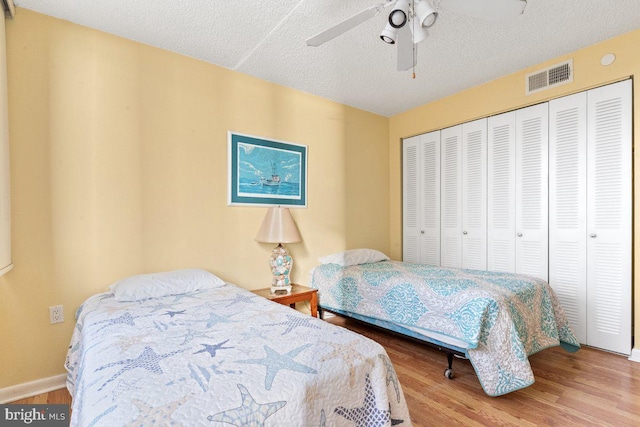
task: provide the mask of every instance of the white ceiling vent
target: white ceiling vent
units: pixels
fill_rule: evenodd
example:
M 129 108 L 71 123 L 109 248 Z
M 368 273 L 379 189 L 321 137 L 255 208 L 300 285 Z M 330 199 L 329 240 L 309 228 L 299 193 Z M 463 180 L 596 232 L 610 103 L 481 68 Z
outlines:
M 526 95 L 560 85 L 572 82 L 573 80 L 573 64 L 572 59 L 566 61 L 529 74 L 525 77 Z

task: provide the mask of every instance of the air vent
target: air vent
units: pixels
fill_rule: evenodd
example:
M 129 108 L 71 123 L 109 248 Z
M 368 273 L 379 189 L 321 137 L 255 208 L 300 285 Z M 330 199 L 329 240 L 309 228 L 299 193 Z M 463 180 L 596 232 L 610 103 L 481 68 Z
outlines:
M 554 65 L 527 75 L 525 83 L 527 95 L 556 86 L 572 82 L 573 80 L 573 63 L 571 59 L 562 63 Z

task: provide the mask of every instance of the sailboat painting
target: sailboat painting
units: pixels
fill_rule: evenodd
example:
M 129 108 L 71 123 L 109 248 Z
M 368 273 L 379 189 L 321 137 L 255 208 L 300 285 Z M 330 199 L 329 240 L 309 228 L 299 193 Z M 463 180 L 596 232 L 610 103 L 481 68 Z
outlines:
M 229 205 L 281 205 L 289 207 L 306 207 L 307 146 L 229 132 L 228 137 L 229 183 L 228 201 Z

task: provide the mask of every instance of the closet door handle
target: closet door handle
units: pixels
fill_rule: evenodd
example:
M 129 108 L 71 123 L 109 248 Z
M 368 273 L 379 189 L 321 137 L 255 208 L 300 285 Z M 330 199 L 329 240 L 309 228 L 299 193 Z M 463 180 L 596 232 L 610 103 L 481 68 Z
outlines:
M 519 237 L 522 237 L 524 235 L 521 233 L 517 233 L 518 238 Z
M 467 235 L 468 234 L 467 231 L 463 231 L 463 235 Z
M 597 234 L 593 233 L 588 237 L 595 238 L 597 237 Z
M 421 234 L 425 234 L 425 231 L 423 230 L 420 231 Z

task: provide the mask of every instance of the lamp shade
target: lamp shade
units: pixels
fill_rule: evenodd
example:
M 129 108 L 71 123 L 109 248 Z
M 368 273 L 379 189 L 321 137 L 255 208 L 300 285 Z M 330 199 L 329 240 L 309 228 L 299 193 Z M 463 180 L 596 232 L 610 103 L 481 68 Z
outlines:
M 255 237 L 255 241 L 267 243 L 291 243 L 300 242 L 302 238 L 288 208 L 272 207 L 268 211 Z

